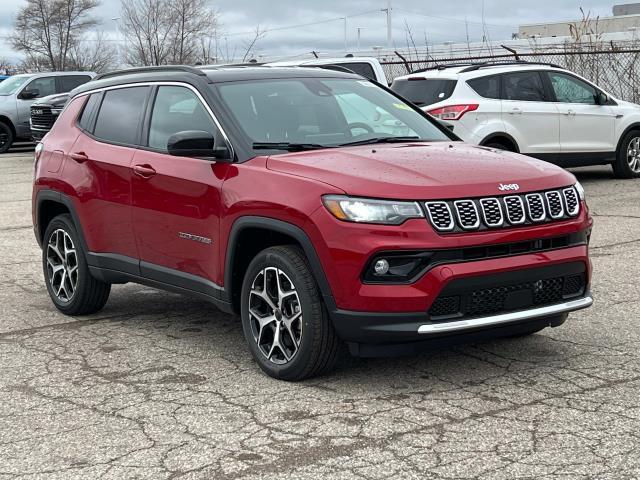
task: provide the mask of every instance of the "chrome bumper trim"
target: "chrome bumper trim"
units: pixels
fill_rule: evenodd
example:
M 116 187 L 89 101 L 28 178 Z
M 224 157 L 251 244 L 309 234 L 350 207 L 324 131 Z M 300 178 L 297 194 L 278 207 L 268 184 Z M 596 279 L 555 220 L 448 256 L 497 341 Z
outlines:
M 421 325 L 418 329 L 418 334 L 430 334 L 455 331 L 495 325 L 532 319 L 560 314 L 586 308 L 592 305 L 593 299 L 589 294 L 588 296 L 579 299 L 562 303 L 537 308 L 514 312 L 492 316 L 463 320 Z

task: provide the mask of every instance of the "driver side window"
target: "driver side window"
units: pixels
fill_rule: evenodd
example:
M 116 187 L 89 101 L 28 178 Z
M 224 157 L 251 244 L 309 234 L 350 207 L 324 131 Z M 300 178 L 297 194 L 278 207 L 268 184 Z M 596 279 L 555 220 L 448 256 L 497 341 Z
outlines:
M 55 77 L 45 77 L 36 79 L 31 82 L 24 88 L 23 92 L 33 92 L 37 91 L 37 95 L 32 98 L 40 98 L 57 93 L 56 92 Z
M 192 130 L 205 131 L 213 134 L 216 139 L 218 138 L 218 130 L 213 120 L 199 98 L 189 88 L 176 86 L 159 86 L 155 100 L 149 130 L 148 147 L 167 152 L 167 144 L 170 137 L 178 132 Z
M 595 88 L 584 82 L 572 76 L 562 74 L 553 72 L 549 72 L 549 77 L 554 90 L 557 102 L 568 103 L 575 103 L 595 105 L 596 103 L 597 92 Z

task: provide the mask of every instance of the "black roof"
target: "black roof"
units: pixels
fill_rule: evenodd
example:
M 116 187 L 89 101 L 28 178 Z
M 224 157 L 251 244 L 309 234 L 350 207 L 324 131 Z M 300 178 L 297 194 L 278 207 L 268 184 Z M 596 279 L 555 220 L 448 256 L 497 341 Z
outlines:
M 113 86 L 134 83 L 166 81 L 179 81 L 192 84 L 205 83 L 209 84 L 257 79 L 308 78 L 363 78 L 356 74 L 336 70 L 311 67 L 278 67 L 256 66 L 224 66 L 218 67 L 206 66 L 201 68 L 188 66 L 162 66 L 137 68 L 115 71 L 100 75 L 93 80 L 78 87 L 71 92 L 71 97 L 91 90 Z

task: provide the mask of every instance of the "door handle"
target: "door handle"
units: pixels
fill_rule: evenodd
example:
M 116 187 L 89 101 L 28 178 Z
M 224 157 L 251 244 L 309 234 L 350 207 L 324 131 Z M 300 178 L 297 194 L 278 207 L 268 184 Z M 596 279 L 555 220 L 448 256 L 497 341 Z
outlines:
M 510 113 L 513 114 L 521 114 L 524 112 L 519 108 L 513 108 Z
M 142 165 L 135 165 L 133 168 L 134 173 L 139 176 L 146 179 L 151 177 L 155 175 L 156 173 L 155 169 L 153 169 L 150 165 L 146 164 Z
M 69 154 L 70 158 L 79 163 L 83 163 L 90 159 L 89 158 L 84 152 L 74 152 Z

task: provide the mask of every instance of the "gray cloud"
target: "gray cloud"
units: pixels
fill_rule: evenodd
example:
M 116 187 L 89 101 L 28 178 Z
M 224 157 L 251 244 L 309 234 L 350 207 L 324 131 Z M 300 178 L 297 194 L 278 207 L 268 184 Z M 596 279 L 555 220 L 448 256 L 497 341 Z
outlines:
M 258 24 L 269 32 L 258 44 L 258 52 L 267 55 L 296 55 L 314 50 L 323 52 L 340 51 L 344 48 L 343 20 L 328 21 L 320 24 L 294 28 L 286 27 L 348 16 L 347 25 L 348 42 L 351 50 L 356 49 L 356 27 L 362 27 L 361 38 L 362 48 L 386 44 L 386 26 L 384 13 L 379 10 L 386 7 L 386 0 L 270 0 L 213 0 L 212 4 L 220 11 L 223 29 L 227 36 L 221 43 L 221 49 L 227 46 L 230 52 L 242 50 L 242 45 L 251 37 L 250 33 Z M 405 23 L 409 25 L 418 44 L 424 44 L 425 35 L 430 43 L 441 43 L 445 41 L 464 41 L 467 27 L 472 41 L 482 39 L 482 2 L 478 0 L 453 0 L 445 3 L 421 0 L 393 0 L 394 14 L 394 41 L 398 47 L 406 46 Z M 485 0 L 484 17 L 491 40 L 508 39 L 520 24 L 547 21 L 576 20 L 581 6 L 595 15 L 605 16 L 611 14 L 611 5 L 603 5 L 602 0 L 539 0 L 535 2 L 515 2 L 511 0 Z M 11 27 L 12 20 L 24 0 L 2 0 L 3 5 L 0 17 L 0 57 L 17 58 L 4 39 Z M 119 15 L 120 0 L 104 0 L 95 13 L 102 21 L 101 28 L 115 38 L 115 25 L 110 19 Z M 469 22 L 465 28 L 465 19 Z

